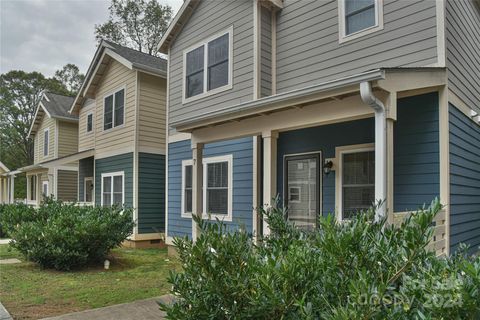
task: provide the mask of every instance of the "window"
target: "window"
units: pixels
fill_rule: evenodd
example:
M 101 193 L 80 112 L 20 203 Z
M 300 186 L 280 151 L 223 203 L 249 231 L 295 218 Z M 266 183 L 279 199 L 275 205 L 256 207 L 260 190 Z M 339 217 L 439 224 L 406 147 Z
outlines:
M 101 202 L 103 206 L 122 205 L 124 204 L 124 172 L 106 173 L 102 174 L 102 194 L 101 192 L 102 197 Z
M 30 195 L 29 200 L 36 200 L 37 181 L 37 177 L 34 175 L 33 175 L 29 177 L 30 181 Z
M 203 200 L 204 217 L 208 217 L 209 214 L 213 219 L 218 218 L 227 221 L 231 221 L 232 217 L 232 165 L 232 156 L 230 155 L 217 157 L 207 158 L 204 159 Z
M 343 219 L 351 218 L 357 211 L 368 209 L 375 201 L 375 152 L 371 149 L 361 149 L 342 152 L 341 157 L 341 203 Z
M 88 132 L 92 132 L 93 128 L 93 115 L 94 114 L 90 113 L 88 115 L 87 113 L 87 118 L 86 131 Z
M 299 187 L 289 187 L 289 191 L 288 202 L 291 203 L 299 203 L 301 200 L 301 188 Z
M 193 204 L 192 200 L 193 198 L 192 190 L 193 176 L 192 177 L 193 169 L 193 160 L 183 160 L 182 163 L 182 192 L 181 213 L 182 217 L 191 217 L 192 210 Z
M 339 11 L 340 21 L 339 25 L 340 35 L 340 42 L 346 41 L 357 38 L 363 35 L 383 29 L 383 0 L 339 0 Z
M 43 154 L 44 156 L 48 156 L 49 152 L 49 130 L 48 128 L 44 130 L 44 137 Z
M 105 97 L 104 100 L 104 131 L 124 124 L 124 116 L 125 94 L 125 89 L 121 89 L 112 94 Z
M 191 49 L 187 49 L 184 53 L 184 76 L 185 80 L 184 87 L 184 102 L 187 102 L 194 97 L 198 98 L 206 95 L 211 94 L 231 88 L 232 68 L 232 40 L 233 28 L 211 38 Z
M 42 184 L 42 194 L 44 197 L 48 197 L 49 196 L 48 189 L 48 181 L 43 181 Z

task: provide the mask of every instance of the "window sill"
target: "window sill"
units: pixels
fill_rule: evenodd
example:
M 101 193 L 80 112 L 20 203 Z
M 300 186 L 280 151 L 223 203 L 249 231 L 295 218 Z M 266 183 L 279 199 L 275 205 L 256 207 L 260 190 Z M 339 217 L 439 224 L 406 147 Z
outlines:
M 182 104 L 187 104 L 213 95 L 218 94 L 225 91 L 233 89 L 233 86 L 230 82 L 229 84 L 197 95 L 187 98 L 185 98 L 185 93 L 183 93 Z
M 125 128 L 125 124 L 121 124 L 123 125 L 116 126 L 108 129 L 103 129 L 104 134 L 105 133 L 114 132 L 117 130 L 121 130 L 119 129 Z
M 339 42 L 340 44 L 344 43 L 360 38 L 369 34 L 371 34 L 381 30 L 383 30 L 383 25 L 377 25 L 370 27 L 356 32 L 348 35 L 340 35 Z
M 230 213 L 226 215 L 224 214 L 209 214 L 204 212 L 202 215 L 202 219 L 206 220 L 215 221 L 218 219 L 218 220 L 228 222 L 232 222 L 232 214 Z

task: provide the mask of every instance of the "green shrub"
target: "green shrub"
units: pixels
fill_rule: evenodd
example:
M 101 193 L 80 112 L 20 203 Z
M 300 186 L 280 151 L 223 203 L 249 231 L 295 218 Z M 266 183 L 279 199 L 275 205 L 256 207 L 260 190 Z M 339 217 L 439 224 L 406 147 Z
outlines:
M 119 207 L 82 207 L 46 199 L 37 210 L 21 204 L 7 206 L 4 210 L 5 217 L 1 219 L 5 224 L 6 229 L 13 240 L 11 246 L 19 251 L 29 260 L 37 263 L 46 268 L 54 268 L 58 270 L 67 270 L 81 267 L 91 263 L 95 263 L 103 260 L 112 248 L 119 246 L 133 231 L 134 223 L 132 219 L 132 210 Z
M 389 319 L 478 319 L 480 315 L 480 258 L 457 255 L 450 258 L 438 258 L 426 248 L 432 236 L 432 222 L 441 205 L 436 200 L 429 208 L 412 214 L 400 227 L 388 226 L 385 220 L 373 222 L 374 208 L 347 222 L 339 223 L 332 216 L 319 218 L 318 229 L 314 232 L 301 231 L 285 221 L 285 210 L 274 208 L 264 213 L 271 229 L 271 235 L 256 246 L 246 231 L 227 232 L 226 226 L 219 222 L 212 224 L 196 219 L 202 231 L 195 244 L 187 238 L 174 239 L 184 272 L 171 274 L 172 293 L 178 298 L 173 305 L 160 305 L 167 313 L 169 319 Z

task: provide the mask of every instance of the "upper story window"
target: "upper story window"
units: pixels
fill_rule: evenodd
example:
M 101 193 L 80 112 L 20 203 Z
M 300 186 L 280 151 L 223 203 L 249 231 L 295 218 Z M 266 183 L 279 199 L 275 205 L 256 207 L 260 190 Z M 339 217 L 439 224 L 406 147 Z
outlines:
M 193 47 L 184 51 L 184 90 L 183 103 L 225 90 L 232 88 L 232 38 L 233 30 L 231 27 L 229 30 L 216 35 Z
M 125 95 L 125 89 L 121 89 L 109 95 L 104 98 L 104 131 L 124 124 L 124 117 Z
M 232 212 L 233 180 L 232 155 L 227 155 L 218 157 L 206 158 L 204 160 L 203 200 L 204 217 L 209 215 L 213 218 L 218 218 L 227 221 L 232 221 Z
M 90 114 L 87 114 L 86 129 L 87 134 L 88 132 L 92 132 L 93 128 L 93 113 L 88 113 Z
M 49 152 L 49 130 L 48 128 L 44 130 L 44 139 L 43 150 L 43 154 L 44 156 L 48 156 Z
M 357 38 L 370 33 L 383 29 L 383 0 L 339 0 L 339 20 L 340 42 L 342 42 Z

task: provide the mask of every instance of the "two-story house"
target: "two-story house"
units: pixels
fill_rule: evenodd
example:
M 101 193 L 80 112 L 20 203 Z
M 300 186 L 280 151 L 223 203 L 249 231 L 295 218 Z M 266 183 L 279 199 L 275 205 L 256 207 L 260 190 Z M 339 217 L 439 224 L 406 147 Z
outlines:
M 57 160 L 77 152 L 78 130 L 78 118 L 68 112 L 73 101 L 72 97 L 46 92 L 45 91 L 38 105 L 29 131 L 28 138 L 33 140 L 34 150 L 34 161 L 33 165 L 21 168 L 18 171 L 26 174 L 27 184 L 27 203 L 33 205 L 39 205 L 44 196 L 52 196 L 57 199 L 68 202 L 73 202 L 77 200 L 77 164 L 74 162 L 66 162 L 59 166 L 56 163 Z
M 317 215 L 334 214 L 340 222 L 377 201 L 383 200 L 376 217 L 387 216 L 392 223 L 409 211 L 414 210 L 438 197 L 446 207 L 437 217 L 433 247 L 440 254 L 448 254 L 464 241 L 474 247 L 480 245 L 480 119 L 480 11 L 478 0 L 452 1 L 336 0 L 314 1 L 286 0 L 242 0 L 234 1 L 186 0 L 162 40 L 158 50 L 169 55 L 167 96 L 168 142 L 167 167 L 167 243 L 172 244 L 172 236 L 197 237 L 197 226 L 191 218 L 192 214 L 208 219 L 219 218 L 233 228 L 243 227 L 254 235 L 269 234 L 268 225 L 259 218 L 254 208 L 271 204 L 276 195 L 288 208 L 288 219 L 301 228 L 315 228 Z
M 70 105 L 71 114 L 79 117 L 78 130 L 78 152 L 64 159 L 63 162 L 78 161 L 78 202 L 105 206 L 123 205 L 134 208 L 135 230 L 127 245 L 138 246 L 158 245 L 164 236 L 165 216 L 165 142 L 166 60 L 156 57 L 103 40 L 99 45 L 77 96 Z

